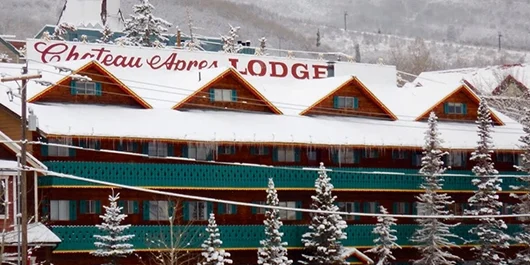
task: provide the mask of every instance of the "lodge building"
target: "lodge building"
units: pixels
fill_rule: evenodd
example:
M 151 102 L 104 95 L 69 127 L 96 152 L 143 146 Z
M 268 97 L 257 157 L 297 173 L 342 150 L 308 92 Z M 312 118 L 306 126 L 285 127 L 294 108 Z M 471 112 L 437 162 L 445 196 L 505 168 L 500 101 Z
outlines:
M 465 83 L 397 88 L 394 76 L 383 76 L 385 66 L 368 66 L 363 74 L 333 75 L 321 79 L 287 80 L 245 75 L 233 67 L 220 67 L 187 72 L 162 71 L 105 66 L 91 59 L 65 62 L 29 62 L 29 73 L 41 71 L 42 80 L 28 83 L 28 107 L 38 120 L 37 130 L 30 131 L 30 153 L 50 171 L 145 188 L 243 202 L 264 203 L 268 178 L 274 178 L 282 207 L 310 208 L 317 173 L 314 169 L 322 162 L 333 171 L 329 172 L 341 211 L 376 213 L 380 204 L 397 214 L 415 214 L 415 200 L 422 178 L 418 175 L 427 117 L 432 110 L 438 115 L 445 149 L 450 153 L 445 162 L 450 166 L 444 188 L 456 202 L 450 209 L 456 214 L 462 214 L 474 189 L 470 179 L 473 163 L 468 160 L 476 145 L 476 121 L 479 98 Z M 120 205 L 128 216 L 124 222 L 132 225 L 128 231 L 136 236 L 131 242 L 144 261 L 151 259 L 150 252 L 168 248 L 170 229 L 180 236 L 173 242 L 182 257 L 196 257 L 200 250 L 209 211 L 216 213 L 224 248 L 231 252 L 235 264 L 255 264 L 260 240 L 264 237 L 263 227 L 264 209 L 165 197 L 132 190 L 114 188 L 121 194 Z M 111 187 L 47 175 L 38 176 L 38 193 L 35 201 L 40 219 L 62 240 L 53 251 L 50 261 L 56 264 L 92 264 L 99 260 L 88 255 L 94 248 L 94 235 Z M 503 175 L 514 175 L 519 154 L 518 139 L 524 132 L 518 123 L 492 109 L 494 128 L 495 166 Z M 307 228 L 309 213 L 282 211 L 283 229 L 292 260 L 299 260 L 302 248 L 300 238 Z M 374 217 L 344 216 L 348 223 L 346 246 L 364 250 L 372 246 Z M 20 103 L 0 95 L 0 130 L 13 139 L 19 139 Z M 397 227 L 399 242 L 404 248 L 394 253 L 403 264 L 415 255 L 409 238 L 417 227 L 412 219 L 399 219 Z M 509 195 L 511 185 L 516 183 L 516 178 L 504 178 L 500 198 L 508 206 L 516 202 Z M 473 221 L 466 221 L 454 231 L 465 239 Z M 18 71 L 15 64 L 2 64 L 0 72 Z M 470 257 L 468 246 L 456 251 L 463 257 Z M 517 230 L 516 220 L 508 219 L 510 233 Z M 137 256 L 127 258 L 126 264 L 138 264 Z M 353 256 L 348 259 L 353 263 L 364 264 L 360 258 Z M 170 225 L 168 219 L 176 215 L 176 224 Z M 121 47 L 132 54 L 138 49 Z M 504 206 L 503 213 L 509 213 L 510 209 Z

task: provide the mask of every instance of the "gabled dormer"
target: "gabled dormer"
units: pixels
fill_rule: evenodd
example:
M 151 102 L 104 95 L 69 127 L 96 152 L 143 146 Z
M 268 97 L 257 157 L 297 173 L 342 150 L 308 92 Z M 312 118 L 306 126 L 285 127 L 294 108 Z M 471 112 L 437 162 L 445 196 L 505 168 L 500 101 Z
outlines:
M 267 99 L 237 71 L 231 67 L 217 74 L 210 77 L 204 77 L 198 89 L 172 108 L 176 110 L 187 109 L 207 109 L 230 110 L 235 110 L 281 114 L 283 113 L 277 108 Z
M 45 102 L 56 103 L 99 104 L 106 105 L 131 106 L 129 107 L 150 109 L 152 107 L 128 87 L 96 61 L 90 61 L 69 75 L 62 73 L 61 79 L 56 82 L 31 98 L 27 101 L 33 103 Z M 45 81 L 46 76 L 42 77 Z M 89 79 L 83 78 L 88 77 Z
M 480 101 L 480 99 L 467 85 L 461 85 L 427 110 L 418 117 L 417 116 L 416 121 L 427 120 L 430 112 L 434 110 L 440 121 L 472 122 L 477 121 L 477 112 Z M 491 112 L 492 119 L 495 125 L 505 125 L 500 118 L 496 116 L 494 112 Z
M 315 103 L 300 113 L 300 115 L 338 115 L 345 116 L 368 117 L 382 119 L 397 120 L 397 118 L 372 92 L 356 77 L 351 77 Z
M 528 96 L 528 88 L 522 83 L 516 79 L 511 75 L 508 75 L 492 92 L 493 95 L 505 96 L 510 97 L 515 97 Z

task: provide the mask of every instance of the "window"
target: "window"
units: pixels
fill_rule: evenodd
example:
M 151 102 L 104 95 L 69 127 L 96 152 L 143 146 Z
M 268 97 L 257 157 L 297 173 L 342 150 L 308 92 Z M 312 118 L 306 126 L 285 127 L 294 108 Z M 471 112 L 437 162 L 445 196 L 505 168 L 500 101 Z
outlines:
M 237 214 L 237 205 L 233 205 L 221 203 L 219 203 L 218 206 L 218 214 L 225 214 L 229 215 L 230 214 Z
M 467 205 L 466 203 L 454 203 L 452 206 L 452 214 L 457 215 L 463 215 Z
M 307 153 L 307 159 L 310 161 L 316 161 L 317 159 L 317 151 L 315 150 L 308 150 Z
M 501 214 L 504 215 L 508 215 L 513 213 L 513 209 L 514 205 L 510 205 L 510 204 L 503 203 L 503 205 L 501 209 Z
M 497 162 L 510 163 L 514 163 L 516 160 L 515 155 L 516 157 L 516 154 L 502 153 L 496 153 Z
M 98 150 L 100 149 L 100 140 L 96 139 L 80 139 L 79 142 L 79 146 L 85 148 L 93 149 Z
M 167 143 L 155 142 L 151 142 L 149 143 L 148 144 L 148 154 L 149 156 L 164 157 L 168 156 L 168 147 Z
M 448 114 L 466 114 L 467 110 L 466 109 L 466 105 L 463 103 L 453 103 L 449 102 L 451 103 L 445 103 L 445 113 Z
M 421 166 L 422 162 L 422 155 L 423 157 L 422 153 L 414 153 L 412 157 L 412 165 L 415 166 Z
M 169 213 L 168 215 L 169 208 L 168 201 L 149 201 L 149 220 L 169 220 Z
M 340 212 L 359 212 L 360 210 L 360 206 L 358 202 L 338 202 L 337 205 L 339 209 Z M 346 220 L 359 220 L 359 216 L 347 215 L 342 217 Z
M 462 152 L 451 152 L 449 156 L 448 166 L 457 167 L 463 167 L 467 164 L 466 163 L 467 154 Z
M 218 154 L 221 155 L 230 155 L 235 154 L 235 147 L 233 146 L 222 146 L 218 147 Z
M 378 158 L 379 156 L 379 151 L 375 149 L 370 149 L 368 150 L 364 150 L 364 157 L 367 158 Z
M 1 191 L 0 198 L 0 216 L 3 218 L 7 218 L 7 207 L 9 203 L 8 198 L 9 198 L 8 191 L 8 182 L 7 178 L 1 178 L 0 180 L 1 188 L 0 193 Z
M 379 204 L 376 202 L 364 202 L 363 207 L 363 211 L 366 213 L 378 213 L 379 211 Z
M 297 220 L 297 212 L 295 211 L 280 210 L 279 213 L 280 218 L 283 220 Z M 295 201 L 289 201 L 287 202 L 279 202 L 279 206 L 282 207 L 296 208 L 297 204 Z
M 255 214 L 265 214 L 265 213 L 267 209 L 265 208 L 252 207 L 252 213 Z M 262 201 L 256 201 L 252 202 L 253 204 L 266 205 L 266 202 Z
M 50 219 L 54 221 L 65 221 L 70 220 L 70 204 L 71 202 L 67 200 L 51 200 L 50 203 Z
M 409 155 L 410 154 L 406 151 L 400 150 L 393 150 L 392 153 L 392 158 L 395 159 L 408 159 Z
M 250 150 L 251 155 L 269 155 L 269 149 L 268 147 L 260 146 L 258 147 L 251 147 Z
M 346 164 L 351 164 L 358 163 L 358 156 L 356 151 L 354 150 L 341 150 L 334 151 L 334 155 L 333 160 L 335 163 Z
M 48 156 L 66 157 L 70 156 L 70 148 L 50 145 L 48 147 Z M 59 139 L 50 139 L 48 142 L 50 143 L 64 145 L 72 145 L 72 139 L 68 138 L 63 138 Z
M 211 149 L 205 146 L 189 145 L 187 148 L 187 155 L 184 155 L 189 158 L 193 158 L 199 160 L 207 160 L 211 159 Z
M 213 101 L 218 102 L 232 102 L 237 100 L 236 92 L 235 90 L 227 89 L 213 89 Z
M 138 204 L 138 202 L 136 201 L 131 200 L 128 200 L 124 201 L 119 201 L 119 206 L 122 207 L 122 213 L 125 214 L 135 214 L 139 213 Z
M 396 214 L 409 214 L 409 211 L 410 203 L 406 202 L 395 202 L 393 205 L 393 212 Z
M 294 162 L 297 160 L 295 154 L 296 153 L 294 148 L 279 148 L 275 151 L 277 151 L 277 161 L 284 162 Z
M 85 82 L 75 81 L 75 94 L 80 95 L 96 95 L 96 86 L 97 86 L 95 82 Z
M 355 97 L 351 97 L 338 96 L 334 97 L 334 106 L 335 108 L 346 109 L 357 109 L 358 107 L 358 99 Z
M 84 201 L 80 201 L 80 214 L 99 214 L 100 212 L 100 208 L 101 206 L 99 201 L 93 200 L 82 200 Z
M 207 206 L 207 202 L 201 201 L 191 201 L 189 202 L 188 202 L 189 220 L 207 220 L 208 218 Z

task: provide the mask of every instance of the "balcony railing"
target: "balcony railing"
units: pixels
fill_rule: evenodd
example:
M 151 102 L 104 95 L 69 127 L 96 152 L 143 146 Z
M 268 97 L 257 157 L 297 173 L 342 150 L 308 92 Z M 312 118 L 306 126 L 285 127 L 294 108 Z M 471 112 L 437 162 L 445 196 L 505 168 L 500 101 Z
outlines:
M 153 187 L 184 187 L 225 188 L 266 188 L 268 178 L 274 178 L 276 186 L 280 188 L 313 188 L 317 172 L 313 170 L 301 170 L 301 168 L 292 168 L 297 170 L 291 170 L 283 168 L 221 165 L 183 164 L 114 163 L 100 162 L 54 162 L 45 163 L 52 171 L 116 183 L 134 186 Z M 328 173 L 336 189 L 362 189 L 373 190 L 377 189 L 388 190 L 392 189 L 405 190 L 418 190 L 422 179 L 418 174 L 417 170 L 403 169 L 373 168 L 338 168 Z M 471 183 L 472 176 L 470 171 L 447 171 L 447 174 L 461 174 L 466 176 L 446 176 L 444 184 L 444 190 L 475 190 Z M 86 182 L 48 176 L 39 178 L 39 186 L 93 186 L 94 184 Z M 517 178 L 503 178 L 502 190 L 510 190 L 508 186 L 517 184 Z M 517 172 L 510 172 L 511 176 Z
M 69 251 L 94 250 L 94 240 L 93 235 L 102 233 L 94 226 L 51 226 L 52 231 L 62 239 L 62 241 L 56 250 L 61 251 Z M 253 225 L 251 226 L 219 226 L 224 248 L 229 248 L 233 249 L 242 248 L 255 248 L 259 247 L 259 241 L 264 238 L 264 226 Z M 170 246 L 171 231 L 169 226 L 132 226 L 125 232 L 128 234 L 134 234 L 135 236 L 130 242 L 137 249 L 153 249 L 168 248 L 165 246 Z M 198 249 L 205 238 L 205 226 L 173 226 L 173 233 L 174 236 L 173 241 L 176 248 Z M 373 225 L 351 225 L 346 228 L 347 239 L 342 241 L 345 246 L 365 247 L 373 245 L 373 240 L 375 237 L 372 233 Z M 283 240 L 287 242 L 289 247 L 302 247 L 301 238 L 303 234 L 307 231 L 307 226 L 283 226 L 280 231 L 284 232 Z M 398 244 L 403 246 L 414 245 L 410 238 L 418 227 L 417 225 L 398 225 L 394 228 L 397 230 Z M 473 239 L 468 232 L 472 225 L 461 225 L 453 229 L 454 233 L 467 240 Z M 508 225 L 508 233 L 513 235 L 521 228 L 517 225 Z M 459 240 L 455 243 L 462 245 L 463 241 Z

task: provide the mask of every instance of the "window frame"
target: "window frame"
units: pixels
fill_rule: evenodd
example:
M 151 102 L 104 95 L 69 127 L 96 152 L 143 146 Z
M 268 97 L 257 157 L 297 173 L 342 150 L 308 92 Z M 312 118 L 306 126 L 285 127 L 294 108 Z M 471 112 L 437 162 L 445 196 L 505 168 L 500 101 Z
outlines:
M 208 202 L 204 201 L 189 201 L 188 204 L 188 220 L 191 221 L 204 221 L 208 220 Z
M 318 159 L 318 157 L 317 150 L 307 150 L 306 154 L 308 161 L 317 161 Z
M 447 114 L 453 114 L 464 115 L 464 103 L 458 102 L 448 102 L 447 105 Z M 460 111 L 457 111 L 458 110 Z
M 187 146 L 187 158 L 190 158 L 198 160 L 204 160 L 202 161 L 208 160 L 208 159 L 211 155 L 212 150 L 206 146 L 202 146 L 195 144 L 191 144 Z M 204 158 L 202 155 L 204 150 Z M 199 158 L 199 154 L 201 155 Z M 201 153 L 198 152 L 201 151 Z
M 357 106 L 356 105 L 356 101 L 358 101 L 357 97 L 345 96 L 337 96 L 337 108 L 340 109 L 356 109 L 359 107 Z
M 297 213 L 296 211 L 280 210 L 279 209 L 279 214 L 278 214 L 281 220 L 298 220 L 297 217 Z M 282 207 L 297 208 L 297 202 L 295 201 L 280 201 L 278 205 L 278 206 Z M 262 209 L 266 210 L 267 209 L 261 208 Z
M 337 159 L 340 164 L 358 164 L 357 153 L 355 149 L 348 149 L 342 150 L 344 149 L 339 149 L 337 152 Z
M 153 157 L 167 157 L 169 153 L 168 150 L 168 143 L 156 141 L 154 141 L 148 143 L 148 156 Z
M 124 200 L 124 202 L 121 207 L 122 207 L 122 214 L 128 214 L 126 215 L 136 214 L 135 211 L 135 201 L 133 200 Z
M 283 147 L 281 148 L 277 148 L 276 150 L 277 154 L 277 161 L 280 162 L 296 162 L 296 152 L 295 148 L 287 148 Z
M 50 200 L 50 210 L 49 217 L 51 221 L 70 221 L 70 200 Z M 53 213 L 55 212 L 56 214 Z
M 66 147 L 62 147 L 53 145 L 48 145 L 47 152 L 47 156 L 52 157 L 70 157 L 70 148 Z M 61 145 L 68 145 L 72 146 L 73 142 L 72 138 L 68 138 L 64 137 L 62 138 L 53 138 L 48 140 L 48 143 L 56 144 Z
M 9 207 L 10 203 L 9 196 L 9 177 L 5 176 L 0 176 L 0 184 L 3 186 L 0 186 L 1 191 L 0 198 L 0 218 L 1 218 L 5 220 L 9 218 Z
M 366 213 L 377 213 L 379 212 L 378 205 L 379 207 L 378 202 L 374 201 L 368 201 L 363 203 L 363 212 Z M 369 207 L 367 207 L 371 209 L 366 209 L 365 205 L 369 205 Z M 369 210 L 371 211 L 368 211 Z
M 149 221 L 165 221 L 169 220 L 169 202 L 165 200 L 150 200 L 149 203 Z M 154 210 L 155 206 L 156 208 L 156 213 Z
M 80 95 L 93 96 L 97 95 L 97 83 L 92 81 L 76 81 L 75 84 L 75 89 L 76 95 Z M 87 85 L 92 85 L 93 87 L 91 88 L 87 87 Z
M 216 102 L 235 102 L 235 100 L 233 98 L 233 93 L 234 89 L 214 88 L 213 89 L 213 101 Z
M 86 205 L 85 214 L 96 214 L 98 212 L 97 205 L 98 204 L 96 200 L 86 200 Z
M 357 202 L 337 202 L 337 207 L 338 207 L 340 212 L 359 212 L 360 210 L 360 204 Z M 347 215 L 342 217 L 345 220 L 359 220 L 359 216 Z

